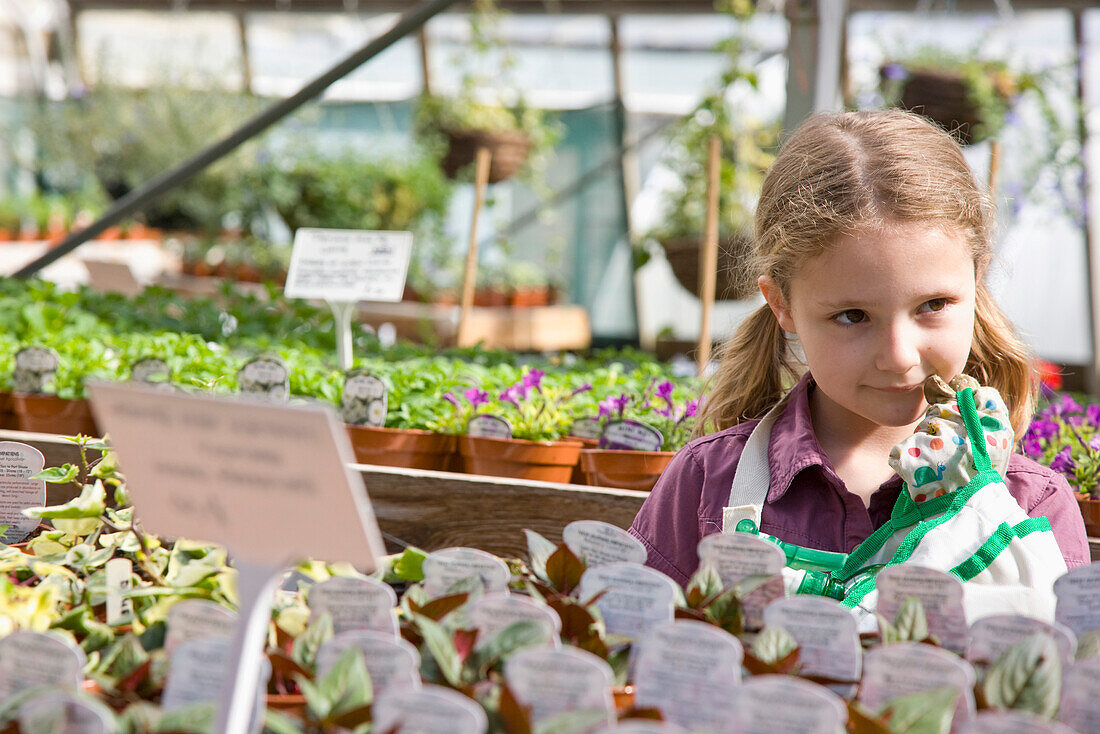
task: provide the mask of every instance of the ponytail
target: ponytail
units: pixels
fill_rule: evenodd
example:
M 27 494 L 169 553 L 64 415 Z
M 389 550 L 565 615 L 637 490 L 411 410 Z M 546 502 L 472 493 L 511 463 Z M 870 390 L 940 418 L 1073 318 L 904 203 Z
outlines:
M 985 284 L 979 281 L 976 292 L 974 337 L 965 372 L 984 385 L 988 385 L 998 390 L 1006 402 L 1017 439 L 1026 432 L 1034 407 L 1037 389 L 1037 377 L 1033 367 L 1033 356 L 1027 346 L 1018 338 L 1006 316 L 994 300 Z
M 695 423 L 694 433 L 695 437 L 730 427 L 744 421 L 760 417 L 782 400 L 788 388 L 797 380 L 798 374 L 791 362 L 786 336 L 769 307 L 765 304 L 752 313 L 739 327 L 735 333 L 718 351 L 719 367 L 706 386 L 699 416 Z

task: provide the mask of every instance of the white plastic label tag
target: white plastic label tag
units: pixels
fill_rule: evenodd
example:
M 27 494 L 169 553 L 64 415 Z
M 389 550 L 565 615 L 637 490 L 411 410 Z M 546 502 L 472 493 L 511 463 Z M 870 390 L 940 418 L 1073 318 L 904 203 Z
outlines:
M 605 522 L 590 520 L 577 520 L 566 525 L 562 533 L 563 540 L 572 552 L 584 561 L 588 568 L 615 562 L 628 562 L 644 564 L 647 558 L 647 551 L 642 543 L 623 529 Z
M 607 632 L 632 637 L 637 637 L 658 624 L 672 621 L 677 593 L 677 583 L 664 574 L 651 568 L 637 564 L 624 562 L 608 564 L 587 569 L 582 576 L 579 589 L 579 597 L 583 602 L 591 599 L 601 592 L 605 592 L 595 603 L 603 616 Z
M 397 596 L 390 586 L 371 578 L 334 577 L 314 585 L 309 591 L 308 600 L 311 612 L 311 618 L 315 618 L 323 612 L 327 612 L 331 617 L 335 634 L 353 630 L 374 630 L 387 632 L 396 638 L 399 632 L 396 614 Z

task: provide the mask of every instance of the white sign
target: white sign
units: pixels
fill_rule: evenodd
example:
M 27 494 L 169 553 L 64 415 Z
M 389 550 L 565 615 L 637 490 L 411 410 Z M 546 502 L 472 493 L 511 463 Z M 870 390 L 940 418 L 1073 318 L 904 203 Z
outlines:
M 1057 597 L 1055 619 L 1079 636 L 1089 631 L 1100 631 L 1100 564 L 1091 564 L 1073 569 L 1055 581 L 1053 589 Z
M 57 691 L 49 691 L 36 696 L 22 704 L 18 711 L 19 731 L 23 734 L 113 734 L 117 729 L 111 710 L 97 701 L 76 699 L 69 693 Z
M 316 660 L 317 678 L 322 678 L 330 671 L 347 649 L 356 648 L 362 651 L 375 697 L 389 690 L 414 689 L 421 686 L 420 669 L 421 660 L 418 650 L 408 642 L 389 633 L 370 630 L 355 630 L 339 634 L 322 644 L 318 651 Z
M 107 260 L 84 258 L 83 262 L 88 272 L 91 286 L 98 291 L 121 294 L 127 296 L 135 296 L 141 293 L 144 288 L 127 262 L 112 260 Z
M 259 357 L 248 362 L 238 371 L 237 378 L 240 392 L 252 396 L 261 396 L 273 401 L 284 402 L 289 399 L 289 372 L 282 360 L 276 357 Z
M 574 420 L 570 430 L 570 435 L 581 438 L 598 440 L 602 432 L 602 424 L 600 419 L 595 417 L 585 417 Z
M 412 232 L 400 232 L 300 228 L 296 233 L 284 292 L 287 297 L 323 299 L 330 301 L 380 301 L 399 302 L 402 298 L 413 242 Z
M 847 720 L 847 710 L 842 700 L 825 687 L 793 677 L 780 675 L 766 675 L 753 678 L 734 690 L 730 701 L 737 714 L 729 731 L 739 734 L 836 734 L 842 731 Z
M 967 661 L 977 664 L 991 664 L 997 661 L 1003 653 L 1030 635 L 1040 632 L 1050 635 L 1056 644 L 1065 669 L 1073 664 L 1077 644 L 1076 638 L 1070 630 L 1063 625 L 1057 623 L 1051 624 L 1034 618 L 1018 615 L 1009 614 L 984 617 L 974 622 L 970 629 L 970 638 L 966 656 Z
M 216 702 L 223 697 L 233 652 L 233 643 L 229 640 L 213 638 L 191 640 L 182 644 L 171 656 L 169 672 L 161 700 L 161 708 L 170 711 L 199 703 Z M 262 727 L 263 719 L 262 714 L 266 698 L 265 685 L 270 675 L 270 664 L 264 659 L 254 686 L 255 693 L 251 721 L 248 730 L 257 734 Z
M 37 393 L 42 391 L 48 378 L 58 369 L 59 361 L 58 355 L 51 349 L 35 346 L 30 346 L 20 350 L 15 354 L 12 389 L 12 393 Z
M 605 427 L 600 437 L 598 445 L 600 449 L 623 450 L 659 451 L 664 443 L 664 438 L 660 431 L 646 424 L 632 420 L 610 421 Z
M 51 686 L 74 691 L 79 688 L 83 680 L 83 668 L 87 660 L 84 652 L 67 638 L 54 634 L 17 630 L 0 639 L 0 701 L 5 701 L 21 691 L 39 686 Z
M 132 563 L 129 559 L 121 558 L 113 558 L 105 564 L 106 606 L 106 623 L 110 625 L 117 625 L 129 620 L 133 614 L 132 600 L 124 596 L 132 587 Z
M 455 583 L 471 577 L 479 577 L 485 592 L 506 591 L 511 577 L 510 571 L 504 562 L 491 554 L 477 549 L 461 547 L 454 547 L 431 552 L 423 562 L 424 588 L 431 599 L 444 596 Z
M 954 654 L 923 643 L 908 642 L 886 645 L 870 650 L 865 657 L 863 683 L 859 692 L 859 701 L 872 710 L 879 710 L 892 699 L 905 695 L 947 687 L 955 688 L 960 694 L 954 719 L 956 726 L 968 720 L 974 715 L 975 705 L 972 691 L 975 681 L 975 672 L 969 664 Z
M 742 646 L 737 639 L 720 628 L 698 621 L 679 620 L 651 629 L 635 641 L 633 652 L 633 678 L 635 690 L 635 706 L 639 708 L 655 708 L 661 711 L 665 719 L 693 731 L 722 731 L 735 716 L 732 706 L 732 694 L 741 681 Z
M 26 444 L 9 441 L 0 441 L 0 526 L 6 525 L 10 526 L 0 537 L 0 543 L 11 544 L 23 541 L 38 527 L 41 520 L 23 515 L 23 509 L 44 506 L 46 501 L 46 483 L 42 480 L 32 480 L 28 478 L 43 470 L 45 461 L 41 451 Z
M 844 682 L 858 682 L 860 678 L 862 651 L 855 618 L 850 611 L 834 600 L 815 596 L 797 596 L 772 602 L 763 612 L 766 627 L 780 627 L 788 631 L 798 643 L 802 674 L 820 676 Z
M 525 648 L 511 655 L 504 663 L 504 679 L 520 704 L 531 707 L 531 720 L 533 725 L 560 714 L 576 711 L 606 711 L 610 723 L 614 707 L 611 694 L 614 673 L 604 660 L 588 652 L 572 647 L 558 648 Z
M 1100 732 L 1100 658 L 1093 657 L 1079 661 L 1064 674 L 1058 719 L 1077 732 Z
M 146 357 L 135 362 L 131 367 L 131 379 L 137 382 L 162 383 L 171 379 L 171 370 L 168 364 L 162 359 L 154 357 Z
M 608 727 L 599 729 L 597 734 L 687 734 L 686 730 L 674 724 L 662 721 L 638 719 L 628 719 Z
M 378 377 L 357 369 L 347 374 L 341 400 L 341 412 L 344 422 L 354 425 L 378 427 L 385 427 L 387 408 L 386 384 Z
M 455 691 L 440 686 L 430 685 L 419 689 L 391 691 L 375 700 L 372 710 L 373 721 L 372 730 L 391 734 L 424 734 L 436 732 L 451 734 L 484 734 L 488 728 L 487 718 L 483 709 L 472 700 Z
M 673 620 L 675 603 L 678 593 L 677 583 L 664 574 L 651 568 L 638 564 L 622 562 L 609 564 L 587 569 L 581 579 L 578 596 L 582 600 L 588 600 L 600 593 L 606 591 L 595 603 L 603 616 L 607 632 L 632 637 L 639 636 L 654 626 Z
M 312 619 L 324 612 L 330 614 L 335 634 L 353 630 L 374 630 L 386 632 L 395 637 L 399 632 L 396 614 L 397 596 L 389 585 L 368 577 L 334 577 L 314 585 L 309 591 L 308 600 Z
M 1062 724 L 1044 719 L 1036 715 L 1021 711 L 983 711 L 961 729 L 960 734 L 1076 734 L 1073 730 Z
M 786 555 L 776 544 L 747 533 L 715 533 L 704 537 L 697 546 L 701 566 L 709 566 L 718 574 L 724 588 L 729 588 L 752 576 L 769 576 L 770 578 L 742 596 L 746 628 L 757 629 L 763 626 L 763 612 L 770 603 L 785 596 L 785 587 L 781 574 L 786 562 Z
M 617 562 L 627 562 L 644 564 L 647 558 L 646 547 L 636 538 L 623 529 L 605 522 L 590 520 L 577 520 L 566 525 L 562 533 L 563 541 L 575 555 L 582 559 L 589 568 L 594 566 Z
M 963 604 L 963 584 L 958 578 L 938 570 L 909 564 L 884 567 L 875 579 L 878 593 L 877 612 L 890 621 L 894 620 L 899 608 L 908 597 L 917 597 L 923 605 L 930 635 L 936 637 L 942 647 L 962 655 L 967 648 L 968 630 Z
M 238 614 L 210 600 L 200 599 L 185 599 L 175 603 L 168 611 L 166 625 L 165 650 L 170 655 L 184 642 L 195 639 L 231 639 L 237 630 Z
M 467 434 L 471 436 L 490 438 L 500 438 L 504 439 L 512 437 L 512 426 L 507 420 L 501 417 L 489 414 L 481 414 L 470 419 L 467 424 Z
M 503 629 L 516 622 L 525 621 L 535 622 L 544 628 L 551 645 L 556 646 L 560 644 L 561 621 L 556 611 L 546 604 L 528 597 L 498 592 L 494 592 L 468 603 L 466 619 L 478 632 L 476 647 L 482 647 L 487 644 Z

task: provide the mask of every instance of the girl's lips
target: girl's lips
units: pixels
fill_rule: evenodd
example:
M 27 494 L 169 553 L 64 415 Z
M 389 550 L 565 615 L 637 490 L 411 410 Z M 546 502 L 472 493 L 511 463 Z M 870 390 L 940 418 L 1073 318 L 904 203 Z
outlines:
M 918 385 L 894 387 L 879 387 L 874 389 L 890 393 L 906 393 L 919 389 L 923 386 L 919 384 Z

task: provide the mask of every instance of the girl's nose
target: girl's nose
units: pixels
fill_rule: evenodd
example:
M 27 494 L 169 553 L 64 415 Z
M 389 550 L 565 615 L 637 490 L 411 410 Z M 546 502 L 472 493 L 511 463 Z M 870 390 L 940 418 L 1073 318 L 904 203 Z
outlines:
M 880 371 L 900 374 L 904 374 L 914 367 L 920 365 L 920 333 L 909 324 L 891 324 L 883 331 L 876 357 L 876 366 Z

